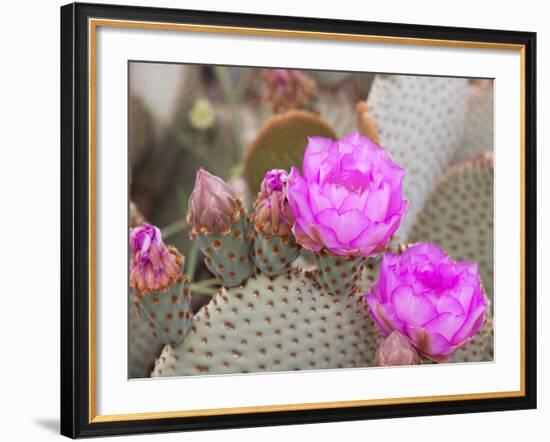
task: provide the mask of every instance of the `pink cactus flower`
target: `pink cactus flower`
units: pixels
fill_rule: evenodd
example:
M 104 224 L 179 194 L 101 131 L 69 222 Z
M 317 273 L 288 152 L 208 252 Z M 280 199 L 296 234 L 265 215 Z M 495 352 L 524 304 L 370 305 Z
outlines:
M 267 88 L 266 103 L 276 111 L 280 112 L 291 109 L 303 108 L 307 104 L 309 100 L 317 95 L 315 80 L 300 71 L 289 69 L 263 69 L 263 75 Z
M 268 198 L 273 191 L 283 192 L 287 182 L 288 178 L 288 174 L 285 170 L 281 169 L 272 169 L 266 173 L 263 180 L 261 184 L 261 193 L 264 197 Z
M 390 335 L 383 340 L 376 353 L 375 362 L 377 366 L 390 366 L 413 365 L 420 364 L 421 359 L 417 351 L 408 338 L 399 332 L 394 330 Z
M 320 137 L 310 137 L 308 143 L 303 162 L 303 177 L 294 167 L 289 177 L 287 188 L 289 202 L 296 221 L 293 229 L 297 242 L 307 249 L 316 252 L 325 249 L 335 255 L 368 257 L 376 255 L 386 248 L 392 236 L 398 228 L 408 208 L 408 201 L 403 200 L 402 182 L 405 171 L 394 163 L 387 152 L 359 133 L 353 132 L 336 141 Z
M 146 223 L 138 227 L 130 229 L 130 247 L 131 253 L 130 276 L 130 286 L 138 291 L 138 293 L 143 295 L 152 291 L 165 291 L 171 284 L 182 276 L 180 272 L 185 258 L 173 247 L 168 247 L 163 243 L 160 230 L 156 227 Z
M 266 173 L 261 185 L 261 190 L 254 205 L 255 209 L 253 218 L 255 229 L 266 234 L 284 237 L 290 234 L 294 221 L 294 217 L 289 205 L 287 198 L 286 184 L 288 177 L 287 172 L 281 169 L 274 169 Z
M 191 233 L 192 238 L 196 233 L 211 233 L 215 232 L 224 234 L 228 232 L 233 224 L 244 211 L 240 199 L 231 187 L 220 178 L 201 168 L 197 172 L 194 188 L 189 199 L 189 211 L 187 217 L 188 222 L 194 227 Z
M 483 324 L 488 303 L 482 286 L 477 264 L 461 261 L 455 262 L 438 247 L 429 243 L 419 243 L 404 251 L 402 255 L 386 253 L 382 259 L 379 279 L 372 287 L 365 299 L 376 322 L 384 336 L 388 336 L 392 331 L 396 330 L 408 337 L 416 348 L 425 356 L 437 362 L 444 361 L 458 349 L 474 337 Z

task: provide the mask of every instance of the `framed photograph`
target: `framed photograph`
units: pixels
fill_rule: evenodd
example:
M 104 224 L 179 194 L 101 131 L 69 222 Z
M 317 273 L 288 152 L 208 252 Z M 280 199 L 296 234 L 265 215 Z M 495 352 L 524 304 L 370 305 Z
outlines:
M 70 437 L 228 428 L 536 408 L 536 318 L 535 33 L 89 4 L 72 4 L 61 7 L 61 351 L 61 433 Z

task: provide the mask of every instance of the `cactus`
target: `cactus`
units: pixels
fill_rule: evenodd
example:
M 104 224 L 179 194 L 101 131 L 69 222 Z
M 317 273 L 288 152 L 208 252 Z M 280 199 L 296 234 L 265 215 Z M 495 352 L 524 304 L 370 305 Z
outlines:
M 188 333 L 192 316 L 189 303 L 189 291 L 187 287 L 188 278 L 180 273 L 185 259 L 174 247 L 165 245 L 160 231 L 157 227 L 144 222 L 141 226 L 130 228 L 130 248 L 131 254 L 130 277 L 130 286 L 133 290 L 135 310 L 148 325 L 154 337 L 163 343 L 174 344 L 183 340 Z
M 490 80 L 479 80 L 469 85 L 468 96 L 468 110 L 465 123 L 464 136 L 461 149 L 458 149 L 453 158 L 453 163 L 459 163 L 468 159 L 476 154 L 487 152 L 492 152 L 494 148 L 494 130 L 493 126 L 494 116 L 494 103 L 493 82 Z
M 156 362 L 152 377 L 210 374 L 242 373 L 264 371 L 282 371 L 375 366 L 375 355 L 382 338 L 370 315 L 361 295 L 368 287 L 371 281 L 377 278 L 377 265 L 367 265 L 360 280 L 360 289 L 353 294 L 336 296 L 330 295 L 319 286 L 311 273 L 296 269 L 287 274 L 270 277 L 258 272 L 242 287 L 221 290 L 195 315 L 192 329 L 187 339 L 177 346 L 165 346 Z M 489 316 L 486 324 L 478 336 L 456 352 L 451 361 L 458 362 L 492 360 L 492 322 Z
M 321 289 L 310 274 L 294 268 L 291 273 L 274 277 L 269 277 L 259 272 L 242 287 L 220 290 L 208 305 L 202 308 L 195 316 L 193 328 L 187 339 L 177 347 L 165 346 L 151 376 L 172 376 L 267 371 L 281 371 L 368 366 L 373 364 L 374 356 L 378 343 L 377 331 L 359 292 L 346 296 L 331 296 Z
M 364 295 L 385 283 L 379 275 L 379 257 L 398 242 L 434 242 L 454 259 L 478 262 L 483 287 L 491 299 L 493 295 L 493 241 L 493 172 L 492 155 L 470 155 L 492 149 L 492 88 L 460 79 L 376 75 L 367 102 L 357 100 L 341 94 L 342 90 L 320 91 L 317 105 L 322 115 L 277 105 L 275 110 L 281 113 L 271 117 L 252 142 L 241 168 L 246 185 L 238 193 L 219 178 L 200 169 L 188 206 L 189 236 L 203 252 L 207 269 L 221 280 L 222 288 L 192 317 L 186 277 L 173 274 L 156 289 L 137 292 L 134 305 L 140 316 L 131 315 L 130 376 L 141 376 L 152 369 L 151 355 L 159 350 L 160 341 L 166 343 L 153 366 L 152 376 L 170 376 L 362 367 L 418 363 L 415 357 L 392 359 L 396 349 L 417 350 L 422 358 L 430 354 L 413 337 L 402 335 L 407 342 L 393 343 L 386 338 L 386 351 L 378 361 L 374 357 L 383 340 L 381 316 L 365 302 Z M 370 187 L 363 200 L 358 198 L 367 186 L 351 170 L 359 161 L 347 159 L 339 149 L 332 149 L 330 158 L 342 157 L 330 163 L 334 176 L 315 159 L 307 166 L 312 175 L 319 169 L 319 184 L 312 178 L 303 192 L 287 201 L 286 171 L 280 169 L 302 168 L 308 137 L 317 136 L 336 139 L 334 129 L 344 133 L 354 128 L 389 152 L 398 167 L 405 169 L 403 185 L 395 190 L 410 207 L 395 215 L 404 218 L 400 225 L 385 212 L 390 206 L 381 192 L 370 208 L 365 203 L 376 186 Z M 445 355 L 437 362 L 462 362 L 485 361 L 493 359 L 493 319 L 487 307 L 484 326 L 459 344 L 452 356 Z M 312 265 L 307 272 L 295 266 L 299 255 L 309 255 Z M 201 133 L 207 141 L 227 115 L 217 108 L 215 129 Z M 247 192 L 250 210 L 257 188 L 261 190 L 248 216 L 241 194 Z M 183 265 L 176 250 L 166 247 L 178 266 Z M 339 224 L 331 223 L 327 212 L 337 210 Z M 323 194 L 315 186 L 327 182 L 332 186 Z M 145 222 L 133 209 L 133 223 Z M 375 223 L 387 223 L 381 231 L 374 230 Z M 342 188 L 350 195 L 343 206 Z M 361 175 L 372 169 L 356 166 Z M 136 358 L 146 345 L 143 359 Z M 142 334 L 147 328 L 157 336 Z M 185 113 L 186 126 L 191 114 Z M 316 155 L 321 145 L 311 150 Z M 300 108 L 306 101 L 297 101 Z
M 231 226 L 231 230 L 224 234 L 219 233 L 205 234 L 197 234 L 195 238 L 199 245 L 202 252 L 205 256 L 204 260 L 205 264 L 212 273 L 220 278 L 225 286 L 230 287 L 240 286 L 253 272 L 254 267 L 252 263 L 248 258 L 250 251 L 250 240 L 248 229 L 248 222 L 245 215 L 241 215 L 239 219 Z
M 131 378 L 148 377 L 153 367 L 155 358 L 160 352 L 163 346 L 161 342 L 153 336 L 147 323 L 142 320 L 135 312 L 135 310 L 129 310 L 129 317 L 128 368 L 128 376 Z M 130 225 L 133 229 L 147 222 L 134 202 L 130 201 L 129 205 L 130 221 Z M 130 294 L 128 302 L 131 306 L 133 294 Z
M 493 156 L 489 154 L 479 154 L 461 164 L 450 167 L 442 177 L 429 197 L 422 212 L 411 229 L 409 237 L 412 242 L 426 240 L 437 243 L 450 252 L 454 258 L 478 262 L 483 284 L 489 299 L 493 299 L 493 237 L 492 233 L 493 219 Z
M 381 145 L 385 147 L 396 162 L 407 171 L 404 180 L 404 193 L 406 199 L 413 201 L 399 231 L 400 238 L 409 242 L 408 233 L 412 224 L 422 209 L 429 194 L 442 172 L 447 168 L 456 152 L 462 145 L 467 109 L 468 83 L 466 79 L 424 77 L 388 75 L 376 75 L 367 101 L 368 107 L 377 127 Z
M 151 292 L 144 294 L 135 293 L 134 304 L 136 311 L 140 316 L 148 325 L 152 332 L 153 336 L 163 343 L 174 345 L 184 340 L 190 330 L 193 316 L 190 306 L 190 295 L 187 277 L 182 276 L 178 281 L 172 284 L 166 292 Z
M 300 248 L 296 242 L 291 230 L 294 223 L 294 217 L 288 203 L 286 183 L 288 179 L 288 175 L 286 171 L 279 169 L 273 169 L 266 174 L 261 184 L 261 190 L 254 205 L 254 213 L 252 218 L 254 243 L 251 253 L 252 258 L 258 268 L 269 276 L 273 276 L 288 272 L 300 253 Z
M 321 251 L 315 255 L 318 268 L 315 273 L 315 278 L 321 287 L 332 295 L 347 295 L 356 291 L 358 282 L 362 271 L 364 258 L 357 256 L 337 256 L 325 251 Z
M 136 314 L 135 309 L 131 308 L 128 315 L 129 327 L 128 358 L 128 376 L 131 378 L 140 378 L 149 376 L 153 368 L 155 359 L 162 350 L 163 345 L 158 339 L 154 337 L 148 324 L 140 316 Z M 132 306 L 132 296 L 129 296 L 128 303 Z
M 307 143 L 307 138 L 311 136 L 320 136 L 332 138 L 336 137 L 334 130 L 319 116 L 310 112 L 299 110 L 292 110 L 273 116 L 261 130 L 247 152 L 244 162 L 243 175 L 251 192 L 259 188 L 265 173 L 274 168 L 289 170 L 292 165 L 301 166 L 303 156 Z
M 213 175 L 200 168 L 196 176 L 195 187 L 189 199 L 187 220 L 192 226 L 189 239 L 196 239 L 202 252 L 205 256 L 204 261 L 209 270 L 221 280 L 227 287 L 233 287 L 242 284 L 253 272 L 253 265 L 249 258 L 251 238 L 249 232 L 249 223 L 240 197 L 220 178 Z
M 298 257 L 300 253 L 300 248 L 296 243 L 293 236 L 289 235 L 284 237 L 280 237 L 272 235 L 254 231 L 253 236 L 254 240 L 253 247 L 251 251 L 251 256 L 257 268 L 267 275 L 272 276 L 288 272 L 291 268 L 292 264 Z

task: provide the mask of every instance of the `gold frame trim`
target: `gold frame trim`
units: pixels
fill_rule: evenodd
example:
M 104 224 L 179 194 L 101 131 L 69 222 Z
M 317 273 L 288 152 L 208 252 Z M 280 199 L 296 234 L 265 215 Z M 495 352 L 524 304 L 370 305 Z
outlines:
M 90 18 L 88 22 L 89 48 L 89 122 L 89 223 L 89 368 L 89 423 L 206 416 L 247 414 L 246 413 L 291 411 L 398 404 L 409 404 L 433 402 L 521 397 L 525 395 L 525 225 L 525 97 L 525 44 L 503 44 L 499 43 L 398 37 L 319 32 L 204 25 L 101 19 Z M 99 26 L 105 27 L 128 28 L 242 35 L 321 39 L 378 43 L 474 48 L 520 51 L 520 106 L 520 161 L 521 175 L 520 192 L 521 196 L 520 267 L 520 390 L 514 391 L 428 396 L 329 402 L 206 409 L 105 415 L 96 415 L 96 287 L 95 283 L 96 265 L 96 84 L 96 31 Z

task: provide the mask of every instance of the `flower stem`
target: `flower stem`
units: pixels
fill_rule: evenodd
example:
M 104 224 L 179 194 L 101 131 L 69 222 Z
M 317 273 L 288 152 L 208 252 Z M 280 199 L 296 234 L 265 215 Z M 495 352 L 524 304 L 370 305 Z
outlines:
M 212 288 L 218 284 L 219 284 L 219 282 L 217 278 L 211 278 L 209 279 L 203 280 L 195 282 L 191 284 L 191 287 L 202 288 Z
M 209 295 L 213 295 L 217 293 L 218 289 L 215 285 L 219 283 L 215 277 L 210 279 L 204 280 L 190 284 L 189 288 L 192 292 L 200 294 Z
M 189 277 L 193 280 L 197 265 L 199 250 L 198 245 L 196 241 L 193 241 L 190 249 L 188 253 L 187 269 L 187 273 Z
M 167 238 L 180 232 L 187 229 L 189 226 L 186 220 L 185 219 L 181 219 L 167 226 L 162 229 L 162 234 L 163 238 Z

